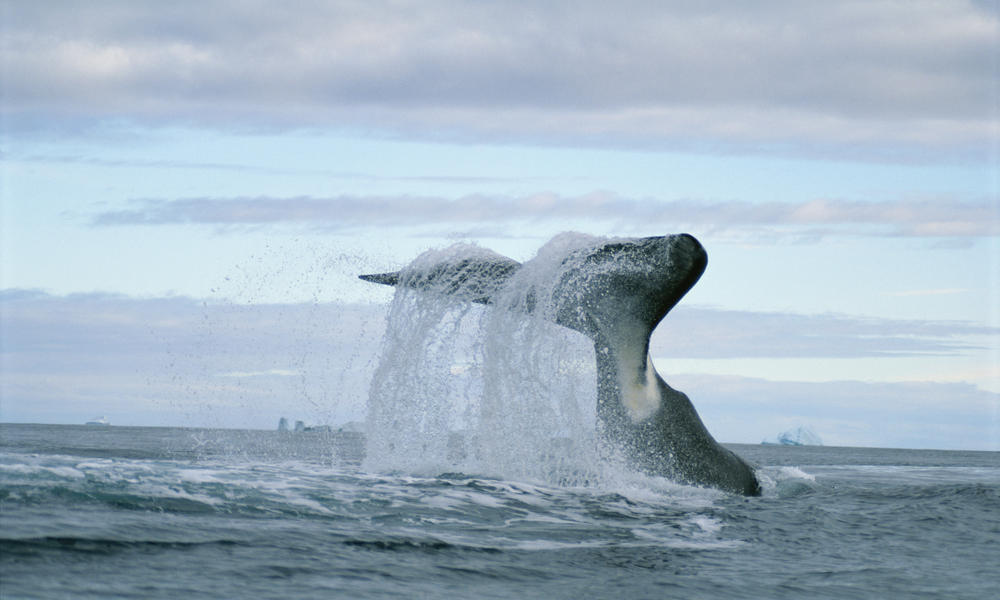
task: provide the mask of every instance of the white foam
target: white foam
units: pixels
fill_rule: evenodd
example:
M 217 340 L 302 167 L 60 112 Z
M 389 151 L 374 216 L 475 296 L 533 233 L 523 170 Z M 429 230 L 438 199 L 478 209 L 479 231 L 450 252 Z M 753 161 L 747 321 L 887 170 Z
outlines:
M 815 482 L 815 476 L 806 472 L 795 466 L 781 466 L 778 470 L 780 479 L 803 479 L 811 482 Z
M 689 520 L 698 527 L 702 531 L 709 534 L 713 534 L 717 533 L 722 529 L 723 525 L 720 520 L 704 515 L 696 515 Z
M 608 541 L 560 542 L 549 540 L 540 539 L 538 540 L 530 540 L 516 541 L 512 543 L 511 549 L 530 551 L 546 551 L 589 548 L 607 547 L 611 545 Z
M 66 466 L 50 466 L 23 464 L 0 464 L 0 472 L 13 473 L 24 475 L 34 476 L 42 474 L 47 474 L 62 478 L 71 479 L 81 479 L 87 477 L 84 473 L 75 468 Z

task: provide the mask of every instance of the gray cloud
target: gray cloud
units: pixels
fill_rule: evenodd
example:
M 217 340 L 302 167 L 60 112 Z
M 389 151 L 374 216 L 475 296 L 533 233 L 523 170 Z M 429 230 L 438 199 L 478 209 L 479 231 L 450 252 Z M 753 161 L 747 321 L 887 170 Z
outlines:
M 259 164 L 224 162 L 172 160 L 147 160 L 135 158 L 119 159 L 110 159 L 78 155 L 55 154 L 47 155 L 34 154 L 14 156 L 9 153 L 0 152 L 0 160 L 12 163 L 50 163 L 131 169 L 136 168 L 159 168 L 201 170 L 290 175 L 320 175 L 329 178 L 367 182 L 453 183 L 493 183 L 555 180 L 555 177 L 541 176 L 513 177 L 462 175 L 385 175 L 354 171 L 341 171 L 326 169 L 263 166 Z
M 920 355 L 955 355 L 984 348 L 990 337 L 1000 335 L 1000 328 L 959 321 L 927 321 L 878 319 L 826 314 L 814 315 L 726 310 L 679 305 L 660 325 L 652 337 L 651 354 L 664 358 L 843 358 Z M 975 338 L 981 339 L 979 343 L 969 342 Z
M 210 11 L 194 3 L 10 3 L 2 30 L 4 114 L 10 128 L 45 128 L 46 124 L 121 119 L 150 123 L 191 123 L 240 128 L 343 127 L 475 140 L 489 138 L 562 143 L 772 148 L 837 147 L 840 152 L 907 146 L 931 150 L 985 151 L 997 128 L 995 73 L 998 15 L 972 2 L 840 2 L 670 3 L 634 2 L 611 6 L 601 3 L 500 4 L 455 2 L 387 3 L 214 3 Z
M 139 299 L 105 294 L 54 296 L 35 291 L 7 290 L 0 293 L 0 328 L 4 333 L 0 417 L 5 421 L 41 420 L 79 423 L 104 412 L 116 423 L 273 427 L 280 416 L 334 424 L 363 416 L 368 383 L 374 372 L 384 327 L 385 306 L 338 304 L 220 304 L 179 297 Z M 831 444 L 997 449 L 997 426 L 989 418 L 1000 397 L 967 384 L 830 382 L 824 383 L 778 382 L 734 376 L 672 375 L 669 382 L 690 395 L 713 433 L 725 441 L 756 442 L 802 422 L 811 425 Z M 712 358 L 742 356 L 773 357 L 883 356 L 913 352 L 951 354 L 967 349 L 958 336 L 997 335 L 997 330 L 971 324 L 726 311 L 681 307 L 664 322 L 698 344 L 687 343 L 670 329 L 656 332 L 654 354 Z
M 453 199 L 429 196 L 340 196 L 327 198 L 307 197 L 203 197 L 175 199 L 148 199 L 132 201 L 130 208 L 101 212 L 92 217 L 93 226 L 137 225 L 235 225 L 302 224 L 330 230 L 350 229 L 367 226 L 436 226 L 441 224 L 482 225 L 501 234 L 510 223 L 556 222 L 561 228 L 590 221 L 615 224 L 619 230 L 632 231 L 656 224 L 668 224 L 671 230 L 688 225 L 715 233 L 737 228 L 750 229 L 763 228 L 808 235 L 816 239 L 835 234 L 957 238 L 1000 235 L 995 206 L 987 201 L 958 201 L 947 199 L 870 202 L 819 199 L 804 203 L 724 201 L 632 199 L 604 192 L 572 197 L 546 193 L 514 197 L 475 195 Z
M 160 364 L 142 361 L 168 351 L 195 356 L 202 353 L 212 372 L 265 372 L 270 370 L 299 371 L 298 356 L 305 354 L 339 356 L 357 351 L 343 346 L 361 344 L 370 355 L 381 337 L 385 306 L 335 303 L 275 304 L 239 304 L 202 301 L 181 297 L 139 299 L 121 295 L 91 294 L 56 296 L 37 291 L 7 290 L 0 293 L 0 311 L 4 334 L 4 353 L 19 356 L 24 366 L 62 363 L 61 369 L 87 371 L 113 366 L 128 371 Z M 666 318 L 654 335 L 652 350 L 656 357 L 693 358 L 773 357 L 778 358 L 901 356 L 906 354 L 953 355 L 981 347 L 968 342 L 969 338 L 999 335 L 1000 329 L 962 321 L 926 321 L 871 318 L 824 314 L 814 315 L 729 310 L 681 305 Z
M 188 367 L 204 371 L 203 365 L 215 364 L 206 371 L 256 371 L 279 370 L 301 371 L 301 358 L 312 347 L 317 355 L 342 355 L 341 346 L 348 340 L 363 341 L 362 333 L 368 326 L 376 327 L 375 340 L 380 339 L 384 308 L 365 304 L 321 303 L 285 304 L 241 304 L 176 297 L 142 299 L 102 293 L 56 296 L 32 290 L 0 290 L 0 317 L 3 323 L 5 354 L 20 357 L 22 367 L 29 370 L 43 364 L 58 365 L 61 371 L 86 372 L 110 367 L 126 371 L 164 365 L 161 361 L 169 354 L 195 359 Z
M 934 448 L 996 451 L 1000 446 L 1000 424 L 995 417 L 996 406 L 1000 403 L 1000 394 L 986 391 L 969 384 L 924 382 L 884 383 L 849 381 L 821 382 L 778 382 L 745 377 L 698 375 L 678 375 L 670 378 L 672 383 L 691 397 L 707 426 L 718 439 L 734 442 L 756 443 L 797 425 L 808 425 L 816 431 L 827 445 L 912 448 Z
M 367 389 L 381 337 L 385 307 L 365 305 L 314 303 L 280 305 L 218 303 L 179 297 L 139 299 L 109 294 L 80 294 L 61 297 L 33 291 L 7 290 L 0 292 L 0 328 L 3 332 L 2 371 L 0 416 L 4 420 L 47 419 L 57 422 L 81 422 L 103 412 L 118 424 L 169 424 L 238 427 L 272 427 L 282 415 L 314 422 L 336 422 L 363 417 Z

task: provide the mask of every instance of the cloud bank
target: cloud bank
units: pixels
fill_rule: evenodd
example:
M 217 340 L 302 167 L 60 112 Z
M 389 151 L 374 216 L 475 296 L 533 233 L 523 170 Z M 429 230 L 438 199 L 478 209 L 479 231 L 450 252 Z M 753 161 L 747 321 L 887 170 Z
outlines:
M 386 306 L 335 303 L 273 304 L 217 304 L 181 297 L 140 299 L 104 294 L 54 296 L 35 291 L 7 290 L 0 293 L 0 328 L 3 332 L 0 420 L 8 421 L 82 422 L 102 413 L 118 424 L 158 424 L 272 428 L 280 416 L 335 424 L 364 417 L 368 386 L 376 366 L 384 325 Z M 671 375 L 670 382 L 692 396 L 713 433 L 725 441 L 754 442 L 801 422 L 812 424 L 829 443 L 923 447 L 996 448 L 994 409 L 1000 397 L 967 384 L 831 382 L 802 383 L 710 375 Z M 967 351 L 969 337 L 998 335 L 997 329 L 959 322 L 923 322 L 821 315 L 792 315 L 679 307 L 653 337 L 653 355 L 693 358 L 773 357 L 881 357 L 916 353 L 945 356 Z
M 99 212 L 91 218 L 92 226 L 150 225 L 176 225 L 257 226 L 269 224 L 303 224 L 330 230 L 344 230 L 367 226 L 401 227 L 480 224 L 501 230 L 509 223 L 555 222 L 563 224 L 596 221 L 628 230 L 655 224 L 669 225 L 670 230 L 687 224 L 718 231 L 734 228 L 774 227 L 809 232 L 818 237 L 828 234 L 875 235 L 918 237 L 972 237 L 1000 235 L 995 204 L 988 201 L 967 201 L 947 199 L 876 202 L 818 199 L 806 203 L 635 199 L 604 192 L 574 197 L 545 193 L 512 197 L 474 195 L 455 198 L 411 196 L 262 197 L 204 197 L 133 200 L 128 208 Z
M 109 119 L 151 124 L 179 123 L 257 129 L 332 127 L 427 137 L 552 143 L 754 149 L 834 149 L 838 153 L 897 151 L 904 146 L 934 153 L 986 154 L 997 133 L 996 56 L 1000 20 L 988 2 L 928 2 L 678 2 L 573 3 L 379 2 L 215 2 L 209 11 L 196 2 L 23 2 L 6 4 L 2 28 L 3 117 L 11 130 L 82 127 Z
M 903 448 L 937 448 L 997 451 L 1000 447 L 1000 420 L 997 413 L 1000 395 L 979 389 L 969 384 L 917 382 L 903 383 L 878 383 L 853 381 L 811 382 L 777 382 L 744 377 L 697 375 L 678 375 L 671 378 L 671 384 L 681 389 L 692 398 L 706 424 L 718 439 L 735 442 L 758 443 L 765 438 L 773 438 L 780 432 L 805 424 L 814 429 L 827 445 Z
M 860 358 L 916 355 L 947 356 L 984 348 L 991 338 L 1000 335 L 1000 328 L 959 321 L 924 321 L 854 317 L 846 315 L 816 314 L 812 315 L 690 307 L 682 304 L 675 308 L 656 330 L 651 341 L 651 355 L 660 358 Z
M 0 420 L 82 423 L 96 414 L 106 414 L 116 424 L 156 424 L 271 428 L 281 415 L 313 422 L 342 422 L 363 417 L 368 385 L 381 337 L 385 307 L 349 304 L 220 304 L 180 297 L 140 299 L 108 294 L 79 294 L 62 297 L 29 290 L 0 291 L 0 328 L 3 332 Z

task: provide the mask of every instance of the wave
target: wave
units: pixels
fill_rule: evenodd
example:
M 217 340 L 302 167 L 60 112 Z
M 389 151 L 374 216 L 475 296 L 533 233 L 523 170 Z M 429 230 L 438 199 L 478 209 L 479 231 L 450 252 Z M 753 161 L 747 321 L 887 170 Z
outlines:
M 303 546 L 329 547 L 331 543 L 359 551 L 394 553 L 460 553 L 531 552 L 613 547 L 664 547 L 695 550 L 729 549 L 742 542 L 727 538 L 723 519 L 714 514 L 721 492 L 680 486 L 661 478 L 637 476 L 601 486 L 561 486 L 545 482 L 506 480 L 456 472 L 427 477 L 408 474 L 376 474 L 291 462 L 263 465 L 248 463 L 194 464 L 182 461 L 140 461 L 21 455 L 21 464 L 2 463 L 0 470 L 0 498 L 7 513 L 30 515 L 29 524 L 6 522 L 0 541 L 9 556 L 53 553 L 108 554 L 132 551 L 182 551 L 200 546 L 233 544 L 268 545 L 266 530 L 283 537 L 293 533 Z M 92 524 L 79 515 L 103 515 Z M 78 515 L 70 526 L 65 519 L 66 514 Z
M 1000 469 L 981 456 L 927 454 L 829 448 L 811 451 L 760 447 L 760 473 L 772 483 L 761 498 L 745 498 L 611 469 L 574 479 L 515 477 L 452 468 L 435 473 L 373 472 L 327 460 L 321 447 L 294 460 L 282 451 L 271 457 L 238 451 L 178 460 L 0 452 L 0 561 L 5 597 L 285 597 L 510 596 L 590 597 L 611 589 L 620 596 L 644 597 L 659 589 L 684 597 L 846 597 L 860 589 L 879 589 L 894 597 L 989 597 L 1000 527 Z
M 217 540 L 192 542 L 182 541 L 126 540 L 62 536 L 44 536 L 35 538 L 9 539 L 0 539 L 0 552 L 9 558 L 37 556 L 52 551 L 67 552 L 91 555 L 110 555 L 135 552 L 153 552 L 204 547 L 232 547 L 242 543 L 236 540 Z
M 401 539 L 378 539 L 374 540 L 364 539 L 350 539 L 342 542 L 344 545 L 369 550 L 384 552 L 426 552 L 435 553 L 445 551 L 454 551 L 498 554 L 502 552 L 500 548 L 454 544 L 439 540 Z

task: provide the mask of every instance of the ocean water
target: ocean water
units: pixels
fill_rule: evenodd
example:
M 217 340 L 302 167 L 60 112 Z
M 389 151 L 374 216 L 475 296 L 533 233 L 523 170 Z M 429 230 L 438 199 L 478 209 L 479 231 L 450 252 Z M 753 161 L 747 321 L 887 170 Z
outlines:
M 488 471 L 381 471 L 362 460 L 364 445 L 359 434 L 0 424 L 0 598 L 754 598 L 997 598 L 1000 576 L 1000 453 L 820 447 L 732 446 L 735 451 L 757 464 L 765 489 L 762 497 L 746 498 L 639 475 L 585 478 L 500 477 Z

